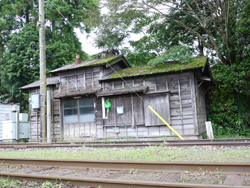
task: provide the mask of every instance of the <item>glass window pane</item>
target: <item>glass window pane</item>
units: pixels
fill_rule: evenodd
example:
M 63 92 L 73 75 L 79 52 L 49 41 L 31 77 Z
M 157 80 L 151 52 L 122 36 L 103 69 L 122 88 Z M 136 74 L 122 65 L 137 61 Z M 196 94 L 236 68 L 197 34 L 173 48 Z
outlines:
M 70 116 L 64 116 L 64 123 L 69 123 L 78 122 L 78 115 L 74 115 Z
M 80 122 L 85 122 L 94 121 L 95 117 L 95 115 L 93 114 L 87 114 L 83 115 L 80 115 Z
M 80 107 L 89 106 L 94 106 L 94 100 L 92 99 L 88 100 L 81 100 L 79 101 L 79 105 Z
M 69 102 L 64 102 L 64 108 L 77 108 L 77 101 L 67 101 Z
M 80 108 L 80 114 L 85 114 L 94 113 L 94 107 L 83 107 L 85 108 Z
M 77 115 L 78 114 L 77 109 L 78 108 L 74 108 L 70 109 L 64 109 L 64 115 L 67 115 L 65 116 L 70 115 Z

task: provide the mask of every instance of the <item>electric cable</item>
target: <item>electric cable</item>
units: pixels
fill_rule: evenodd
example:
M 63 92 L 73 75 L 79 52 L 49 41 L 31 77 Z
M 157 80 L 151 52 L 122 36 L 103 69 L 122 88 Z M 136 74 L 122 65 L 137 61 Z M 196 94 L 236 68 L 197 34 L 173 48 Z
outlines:
M 142 97 L 140 97 L 138 93 L 131 87 L 129 85 L 121 76 L 114 68 L 110 65 L 109 64 L 104 58 L 101 58 L 101 60 L 104 60 L 107 65 L 119 76 L 122 80 L 130 89 L 131 90 L 140 98 L 140 101 L 141 99 L 144 103 L 144 99 L 143 101 Z M 48 0 L 55 8 L 66 21 L 74 28 L 73 26 L 66 18 L 56 7 L 54 3 L 53 3 L 49 0 Z
M 48 0 L 55 8 L 58 12 L 60 14 L 61 14 L 62 17 L 74 28 L 74 26 L 68 21 L 66 17 L 64 17 L 64 16 L 56 7 L 54 3 L 53 3 L 49 0 Z
M 129 86 L 129 85 L 121 76 L 111 65 L 109 65 L 110 64 L 106 61 L 104 60 L 106 59 L 102 59 L 105 61 L 105 63 L 107 63 L 109 67 L 120 77 L 123 81 L 136 95 L 144 102 L 145 102 L 133 88 Z

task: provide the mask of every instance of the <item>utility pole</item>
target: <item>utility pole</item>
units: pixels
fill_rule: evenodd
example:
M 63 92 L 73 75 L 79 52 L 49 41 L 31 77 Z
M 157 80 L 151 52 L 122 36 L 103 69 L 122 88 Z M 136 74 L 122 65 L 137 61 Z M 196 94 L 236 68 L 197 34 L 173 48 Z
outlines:
M 46 63 L 45 44 L 45 28 L 44 9 L 44 0 L 39 0 L 39 20 L 38 24 L 39 28 L 39 40 L 40 60 L 40 102 L 41 106 L 40 115 L 40 142 L 46 142 L 46 98 L 46 74 Z

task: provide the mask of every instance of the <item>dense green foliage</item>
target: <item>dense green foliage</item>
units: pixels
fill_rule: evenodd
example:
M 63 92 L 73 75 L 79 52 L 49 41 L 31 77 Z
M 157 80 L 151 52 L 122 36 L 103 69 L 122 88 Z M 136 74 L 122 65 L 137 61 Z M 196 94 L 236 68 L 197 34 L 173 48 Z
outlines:
M 207 110 L 208 120 L 213 123 L 214 134 L 217 136 L 223 135 L 227 135 L 234 136 L 232 135 L 250 136 L 250 131 L 249 127 L 250 121 L 250 111 L 249 104 L 244 95 L 240 95 L 242 96 L 236 100 L 233 91 L 225 88 L 221 88 L 217 87 L 211 88 L 208 97 L 207 101 L 208 105 L 207 106 Z
M 177 61 L 181 64 L 186 64 L 190 63 L 190 60 L 194 57 L 194 53 L 191 51 L 189 47 L 183 46 L 173 46 L 164 52 L 159 56 L 155 58 L 150 60 L 148 63 L 150 65 L 155 65 L 165 63 L 167 61 Z
M 27 24 L 22 31 L 17 34 L 13 34 L 10 39 L 7 43 L 7 48 L 3 54 L 4 57 L 1 62 L 1 94 L 1 100 L 4 100 L 8 102 L 21 102 L 21 106 L 25 104 L 19 99 L 27 99 L 28 96 L 24 93 L 20 93 L 18 88 L 22 86 L 31 82 L 39 79 L 39 54 L 38 49 L 39 51 L 38 38 L 38 32 L 34 30 L 35 24 Z
M 1 26 L 0 30 L 1 34 L 0 41 L 0 56 L 1 78 L 0 101 L 17 102 L 21 102 L 21 109 L 26 108 L 28 95 L 20 92 L 18 88 L 39 79 L 39 39 L 38 28 L 35 22 L 38 22 L 38 0 L 2 0 L 0 3 L 0 22 Z M 89 27 L 84 24 L 86 20 L 94 14 L 99 15 L 98 2 L 94 0 L 77 0 L 73 1 L 67 0 L 52 0 L 45 3 L 45 18 L 46 26 L 45 30 L 46 52 L 46 66 L 47 72 L 51 70 L 73 62 L 76 54 L 80 54 L 81 60 L 86 60 L 90 57 L 81 48 L 81 44 L 74 31 L 74 28 L 78 28 L 82 31 L 89 32 Z
M 187 63 L 192 54 L 187 52 L 192 51 L 197 55 L 205 55 L 209 56 L 212 63 L 212 73 L 216 86 L 210 88 L 206 95 L 208 119 L 212 121 L 216 134 L 236 134 L 245 135 L 249 133 L 250 121 L 250 37 L 250 2 L 247 0 L 211 1 L 207 0 L 203 1 L 188 0 L 182 1 L 127 0 L 107 0 L 105 5 L 110 11 L 101 17 L 109 22 L 108 27 L 113 29 L 114 32 L 119 30 L 119 36 L 124 36 L 117 47 L 120 49 L 123 42 L 133 33 L 143 33 L 143 37 L 137 41 L 131 41 L 130 43 L 133 48 L 132 53 L 128 56 L 137 66 L 137 62 L 147 64 L 155 65 L 163 62 L 167 60 L 179 60 L 183 63 Z M 101 28 L 98 39 L 104 39 L 107 35 L 102 35 L 102 31 L 105 31 L 106 24 L 98 24 Z M 154 53 L 158 57 L 143 58 L 146 53 Z M 119 27 L 115 27 L 118 23 Z M 180 51 L 186 48 L 186 50 Z

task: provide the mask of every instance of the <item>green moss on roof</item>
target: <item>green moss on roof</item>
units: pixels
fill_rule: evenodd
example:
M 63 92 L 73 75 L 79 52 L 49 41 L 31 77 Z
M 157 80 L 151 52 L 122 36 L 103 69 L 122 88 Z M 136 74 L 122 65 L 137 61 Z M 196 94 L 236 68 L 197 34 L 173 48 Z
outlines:
M 108 63 L 118 57 L 120 56 L 118 55 L 116 56 L 114 56 L 103 59 L 97 59 L 90 62 L 82 65 L 82 67 L 86 66 L 95 65 L 100 65 L 105 63 L 108 62 Z
M 86 61 L 82 61 L 82 62 L 78 64 L 72 63 L 59 68 L 55 69 L 49 72 L 51 73 L 60 72 L 58 71 L 63 71 L 67 70 L 76 69 L 80 67 L 84 67 L 93 66 L 104 65 L 107 61 L 108 63 L 110 62 L 117 58 L 122 57 L 122 55 L 116 55 L 118 56 L 114 56 L 103 59 L 95 59 Z
M 110 76 L 109 78 L 115 78 L 119 77 L 119 74 L 122 77 L 129 77 L 133 76 L 142 75 L 152 74 L 170 72 L 174 72 L 192 69 L 199 68 L 205 66 L 207 59 L 207 57 L 202 57 L 200 58 L 195 58 L 191 60 L 189 64 L 181 64 L 177 62 L 169 62 L 162 64 L 160 64 L 154 67 L 152 66 L 144 66 L 128 68 L 118 71 L 118 74 L 116 73 Z

